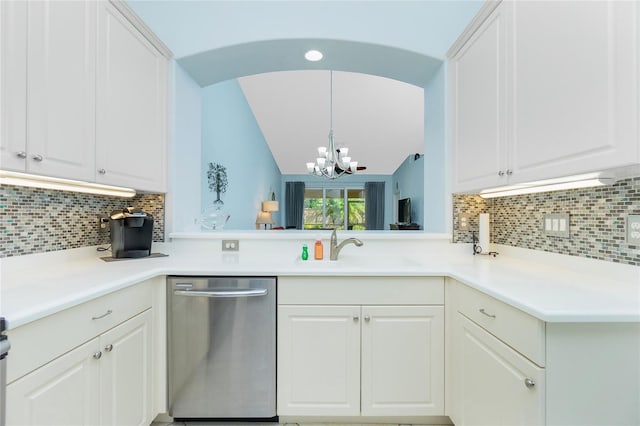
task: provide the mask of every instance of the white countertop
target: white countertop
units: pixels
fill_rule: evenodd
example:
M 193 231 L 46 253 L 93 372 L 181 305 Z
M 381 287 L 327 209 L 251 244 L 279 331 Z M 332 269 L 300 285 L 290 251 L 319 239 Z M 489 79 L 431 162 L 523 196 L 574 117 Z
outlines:
M 322 261 L 300 261 L 289 247 L 268 246 L 274 249 L 241 247 L 240 253 L 222 253 L 214 242 L 183 239 L 179 242 L 154 244 L 153 251 L 167 253 L 168 257 L 139 259 L 105 262 L 99 258 L 110 253 L 97 253 L 94 247 L 0 259 L 0 316 L 6 317 L 10 329 L 150 278 L 162 275 L 233 275 L 274 276 L 317 275 L 366 276 L 449 276 L 512 305 L 542 320 L 549 322 L 640 322 L 640 268 L 626 265 L 501 246 L 496 247 L 501 254 L 496 257 L 470 255 L 469 245 L 448 243 L 440 237 L 416 243 L 402 255 L 393 247 L 368 251 L 345 248 L 338 262 Z

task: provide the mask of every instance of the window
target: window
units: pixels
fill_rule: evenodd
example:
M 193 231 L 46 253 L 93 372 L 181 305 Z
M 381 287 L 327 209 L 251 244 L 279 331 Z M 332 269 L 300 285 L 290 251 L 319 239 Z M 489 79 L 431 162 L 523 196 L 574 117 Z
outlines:
M 323 229 L 330 228 L 354 230 L 365 230 L 365 201 L 363 188 L 305 188 L 304 201 L 304 229 Z

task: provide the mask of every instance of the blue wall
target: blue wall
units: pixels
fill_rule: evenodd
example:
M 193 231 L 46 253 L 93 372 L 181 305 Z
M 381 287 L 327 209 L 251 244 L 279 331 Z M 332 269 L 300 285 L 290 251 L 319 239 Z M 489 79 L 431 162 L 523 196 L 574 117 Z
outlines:
M 424 178 L 425 185 L 424 192 L 424 231 L 441 233 L 451 231 L 451 217 L 450 169 L 449 165 L 450 159 L 446 135 L 446 97 L 445 82 L 446 66 L 442 65 L 425 89 L 424 126 L 425 149 Z
M 424 169 L 424 155 L 415 160 L 413 154 L 407 157 L 394 173 L 392 177 L 392 181 L 394 200 L 406 198 L 411 198 L 412 212 L 412 222 L 419 224 L 423 229 L 424 225 L 424 196 L 425 192 Z M 397 213 L 393 218 L 392 224 L 397 222 Z M 397 211 L 396 204 L 393 211 Z
M 202 208 L 209 207 L 216 198 L 215 192 L 209 192 L 206 174 L 210 162 L 219 163 L 227 167 L 228 181 L 227 193 L 221 194 L 225 209 L 231 216 L 224 229 L 255 229 L 256 217 L 261 208 L 261 202 L 267 199 L 270 188 L 275 192 L 276 199 L 280 200 L 281 173 L 271 153 L 237 80 L 230 80 L 203 89 L 202 122 L 202 178 L 201 182 Z M 280 211 L 273 214 L 275 223 L 279 223 Z
M 168 166 L 169 174 L 166 204 L 166 231 L 170 232 L 199 230 L 199 226 L 195 221 L 200 217 L 201 206 L 201 129 L 202 90 L 184 70 L 179 65 L 172 61 L 170 78 L 169 105 L 172 109 L 169 114 L 170 122 L 169 137 L 170 141 L 169 145 Z
M 245 43 L 268 40 L 309 39 L 345 40 L 382 45 L 411 51 L 437 59 L 444 58 L 446 51 L 483 4 L 482 0 L 461 1 L 401 2 L 273 2 L 193 2 L 140 0 L 128 0 L 131 6 L 151 28 L 175 53 L 177 58 L 198 53 L 239 46 Z M 449 163 L 450 157 L 446 136 L 445 65 L 441 65 L 432 80 L 425 85 L 425 175 L 424 226 L 426 231 L 433 232 L 451 231 L 451 216 Z M 369 70 L 360 70 L 375 74 L 386 58 L 381 56 L 379 61 L 373 61 Z M 235 68 L 239 67 L 238 61 L 251 62 L 253 55 L 244 55 L 232 63 Z M 203 156 L 202 165 L 211 160 Z M 180 177 L 170 176 L 173 181 Z M 253 203 L 257 206 L 257 198 Z
M 363 187 L 365 182 L 371 181 L 380 182 L 385 182 L 385 229 L 389 230 L 389 224 L 396 222 L 393 219 L 393 202 L 392 179 L 392 175 L 376 175 L 357 174 L 349 176 L 344 176 L 338 179 L 330 181 L 310 175 L 282 175 L 282 182 L 281 193 L 284 194 L 286 182 L 293 181 L 300 181 L 305 182 L 306 187 L 321 188 L 334 188 L 338 187 L 347 188 L 351 186 L 356 187 Z M 284 209 L 284 198 L 280 204 L 283 211 Z M 282 218 L 285 217 L 283 212 Z

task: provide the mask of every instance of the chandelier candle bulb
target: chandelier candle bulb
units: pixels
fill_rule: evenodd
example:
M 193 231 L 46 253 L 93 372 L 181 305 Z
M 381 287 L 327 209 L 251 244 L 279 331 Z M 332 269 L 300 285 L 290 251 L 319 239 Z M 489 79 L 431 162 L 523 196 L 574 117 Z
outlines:
M 484 254 L 488 253 L 490 250 L 489 246 L 490 244 L 490 218 L 488 213 L 481 213 L 479 216 L 479 241 L 478 243 L 481 249 L 481 253 Z

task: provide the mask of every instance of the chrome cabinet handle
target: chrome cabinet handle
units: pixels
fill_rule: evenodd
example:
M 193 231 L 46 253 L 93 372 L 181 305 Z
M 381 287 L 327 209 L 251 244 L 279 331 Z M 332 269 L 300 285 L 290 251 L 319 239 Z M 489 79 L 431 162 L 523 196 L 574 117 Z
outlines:
M 370 317 L 369 315 L 365 315 L 364 320 L 366 321 L 364 322 L 369 322 L 371 318 Z
M 107 310 L 107 312 L 102 315 L 95 317 L 90 318 L 93 320 L 103 319 L 101 318 L 103 318 L 111 314 L 112 314 L 113 311 L 111 310 Z
M 96 359 L 100 359 L 102 355 L 102 352 L 100 351 L 93 353 L 93 358 Z
M 113 345 L 111 344 L 109 344 L 104 347 L 105 352 L 111 352 L 113 349 Z
M 102 175 L 105 175 L 106 174 L 106 170 L 103 168 L 102 168 L 98 170 L 98 173 Z
M 531 379 L 529 378 L 525 378 L 524 381 L 525 386 L 530 389 L 534 387 L 535 386 L 535 382 Z
M 505 174 L 504 171 L 500 170 L 498 173 L 498 176 L 502 177 Z
M 32 159 L 35 161 L 39 162 L 43 161 L 43 156 L 39 154 L 36 154 L 32 156 Z
M 360 321 L 359 320 L 359 316 L 358 315 L 354 315 L 353 317 L 353 321 L 356 322 Z
M 20 151 L 16 153 L 16 156 L 21 159 L 25 159 L 27 157 L 27 153 L 24 151 Z
M 480 308 L 479 311 L 481 313 L 488 317 L 492 318 L 496 318 L 497 317 L 493 314 L 490 314 L 486 312 L 484 308 Z

